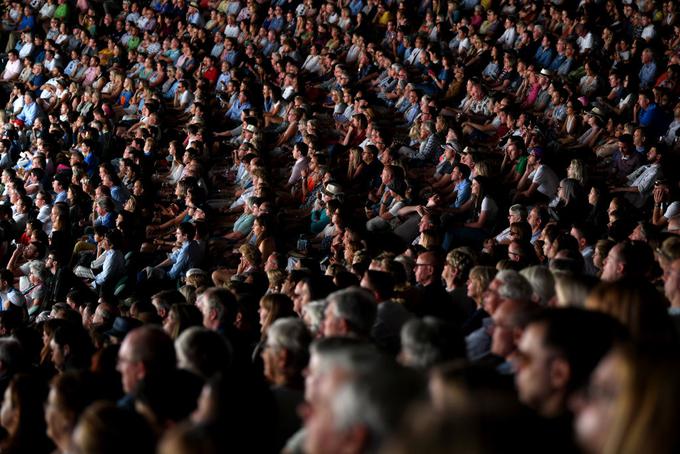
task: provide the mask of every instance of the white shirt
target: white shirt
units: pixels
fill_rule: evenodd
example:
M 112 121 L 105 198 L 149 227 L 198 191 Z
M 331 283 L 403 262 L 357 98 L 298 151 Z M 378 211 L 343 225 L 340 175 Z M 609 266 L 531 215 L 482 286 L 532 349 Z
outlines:
M 297 183 L 301 178 L 301 174 L 302 170 L 307 168 L 308 164 L 308 161 L 306 157 L 302 157 L 297 159 L 292 169 L 291 174 L 289 178 L 288 183 L 290 185 Z
M 46 3 L 40 8 L 39 13 L 39 17 L 42 18 L 51 18 L 54 14 L 55 9 L 56 11 L 56 4 L 51 5 L 47 3 Z
M 358 56 L 361 50 L 361 48 L 355 44 L 353 44 L 348 51 L 345 61 L 346 60 L 347 63 L 354 63 L 358 58 Z
M 510 227 L 507 227 L 495 237 L 496 242 L 500 244 L 502 244 L 505 242 L 510 240 Z
M 655 164 L 644 165 L 637 169 L 628 176 L 628 187 L 635 187 L 638 189 L 638 193 L 626 193 L 625 196 L 636 208 L 641 208 L 652 193 L 654 181 L 657 179 L 660 172 L 660 165 L 655 163 Z
M 664 218 L 668 220 L 675 216 L 679 213 L 680 213 L 680 202 L 676 201 L 673 201 L 667 208 L 663 215 Z
M 51 72 L 53 69 L 61 66 L 59 62 L 56 57 L 53 57 L 49 62 L 46 58 L 43 63 L 44 67 L 47 71 L 47 72 Z
M 46 233 L 50 233 L 52 229 L 51 216 L 50 218 L 51 208 L 50 204 L 46 204 L 41 207 L 38 213 L 37 218 L 39 221 L 43 223 L 43 229 Z
M 315 55 L 309 55 L 306 59 L 302 67 L 302 69 L 312 73 L 321 73 L 321 61 L 319 55 L 313 56 Z
M 579 37 L 577 40 L 580 49 L 580 53 L 583 53 L 591 49 L 593 45 L 593 37 L 591 32 L 589 32 L 583 37 Z
M 24 106 L 24 97 L 22 96 L 18 96 L 14 101 L 12 105 L 12 110 L 15 115 L 17 115 L 20 113 Z
M 19 51 L 19 59 L 22 60 L 26 57 L 30 55 L 33 50 L 34 46 L 33 43 L 25 43 L 21 48 Z
M 5 303 L 9 302 L 15 306 L 24 307 L 26 303 L 26 299 L 19 291 L 12 287 L 6 292 L 0 292 L 0 300 L 2 302 L 4 310 Z
M 641 34 L 641 38 L 647 41 L 651 40 L 652 39 L 656 36 L 656 32 L 655 28 L 653 24 L 652 24 L 645 27 L 644 28 Z
M 491 226 L 495 220 L 498 212 L 498 207 L 494 200 L 489 197 L 484 197 L 480 209 L 480 213 L 486 213 L 486 219 L 485 223 L 486 223 L 485 227 Z
M 185 106 L 187 111 L 191 106 L 193 102 L 193 95 L 190 90 L 185 90 L 180 96 L 179 103 L 180 101 L 180 107 Z
M 503 49 L 509 49 L 513 48 L 517 35 L 515 27 L 514 26 L 504 30 L 506 31 L 498 38 L 497 43 L 502 45 Z
M 4 70 L 1 77 L 2 80 L 10 80 L 16 78 L 21 72 L 22 66 L 20 58 L 15 60 L 7 62 Z
M 545 165 L 541 164 L 538 168 L 530 173 L 529 177 L 532 181 L 532 183 L 538 184 L 538 191 L 551 199 L 556 196 L 559 179 L 552 169 L 551 169 Z
M 422 48 L 414 48 L 410 55 L 406 61 L 407 64 L 413 65 L 419 62 L 419 57 L 423 50 Z
M 669 127 L 665 136 L 664 141 L 668 146 L 672 145 L 675 140 L 676 136 L 676 134 L 680 128 L 680 120 L 676 119 L 674 119 L 669 126 Z
M 226 25 L 224 31 L 224 33 L 225 37 L 230 38 L 235 38 L 239 36 L 240 30 L 238 26 L 239 25 L 233 24 L 235 25 Z

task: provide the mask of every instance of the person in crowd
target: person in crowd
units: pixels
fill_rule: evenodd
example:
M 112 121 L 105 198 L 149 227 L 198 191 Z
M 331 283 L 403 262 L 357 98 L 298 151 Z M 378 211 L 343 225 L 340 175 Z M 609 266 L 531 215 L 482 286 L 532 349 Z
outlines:
M 528 323 L 517 345 L 517 353 L 514 359 L 516 370 L 515 379 L 520 401 L 533 408 L 542 416 L 551 420 L 557 425 L 568 425 L 560 429 L 571 431 L 569 399 L 584 386 L 598 363 L 625 333 L 620 324 L 605 314 L 573 308 L 552 309 L 538 316 Z M 576 320 L 580 321 L 580 336 L 572 336 L 568 328 Z
M 0 205 L 0 391 L 4 392 L 0 446 L 4 452 L 50 452 L 94 452 L 311 452 L 429 452 L 576 451 L 576 443 L 587 452 L 674 452 L 678 380 L 655 383 L 676 365 L 680 266 L 680 127 L 680 16 L 673 1 L 523 2 L 349 0 L 335 4 L 310 0 L 124 1 L 119 5 L 81 0 L 7 0 L 0 15 Z M 425 372 L 433 374 L 429 397 L 421 381 Z M 659 434 L 655 435 L 649 414 L 659 418 Z
M 132 393 L 143 378 L 154 377 L 158 379 L 162 379 L 163 374 L 176 368 L 176 353 L 171 339 L 160 327 L 143 326 L 130 332 L 125 338 L 118 353 L 117 367 L 120 372 L 122 387 L 126 395 L 119 403 L 120 406 L 129 408 L 132 404 Z
M 13 377 L 4 393 L 1 423 L 6 435 L 2 443 L 3 449 L 12 452 L 33 452 L 46 454 L 53 451 L 54 446 L 48 437 L 46 429 L 44 405 L 47 395 L 48 389 L 43 377 L 35 374 L 19 374 Z

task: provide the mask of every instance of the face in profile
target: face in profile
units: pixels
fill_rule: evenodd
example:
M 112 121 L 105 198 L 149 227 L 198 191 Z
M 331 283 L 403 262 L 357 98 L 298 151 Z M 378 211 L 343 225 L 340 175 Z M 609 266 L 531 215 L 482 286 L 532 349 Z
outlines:
M 520 401 L 530 407 L 540 410 L 553 392 L 550 375 L 551 352 L 544 346 L 545 327 L 539 324 L 530 324 L 523 334 L 517 346 L 517 350 L 513 358 L 516 369 L 515 381 Z
M 620 358 L 614 352 L 604 357 L 593 373 L 587 390 L 578 397 L 572 400 L 571 406 L 575 413 L 574 428 L 577 440 L 585 452 L 596 453 L 603 452 L 608 434 L 612 428 L 617 412 L 617 401 L 622 392 L 623 384 L 623 376 Z

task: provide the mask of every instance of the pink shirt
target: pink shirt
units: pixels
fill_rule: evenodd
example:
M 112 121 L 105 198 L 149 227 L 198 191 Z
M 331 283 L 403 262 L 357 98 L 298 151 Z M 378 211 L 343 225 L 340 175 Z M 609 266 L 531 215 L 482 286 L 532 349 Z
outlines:
M 95 67 L 90 67 L 86 70 L 84 79 L 81 83 L 85 86 L 91 86 L 96 77 L 96 71 Z

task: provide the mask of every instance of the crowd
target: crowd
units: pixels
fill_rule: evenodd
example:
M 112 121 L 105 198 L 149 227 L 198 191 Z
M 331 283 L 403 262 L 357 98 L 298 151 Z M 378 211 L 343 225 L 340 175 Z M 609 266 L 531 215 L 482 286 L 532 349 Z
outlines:
M 0 33 L 0 453 L 167 454 L 239 452 L 332 453 L 557 452 L 601 454 L 679 453 L 680 393 L 680 173 L 680 21 L 674 0 L 327 0 L 2 0 Z

